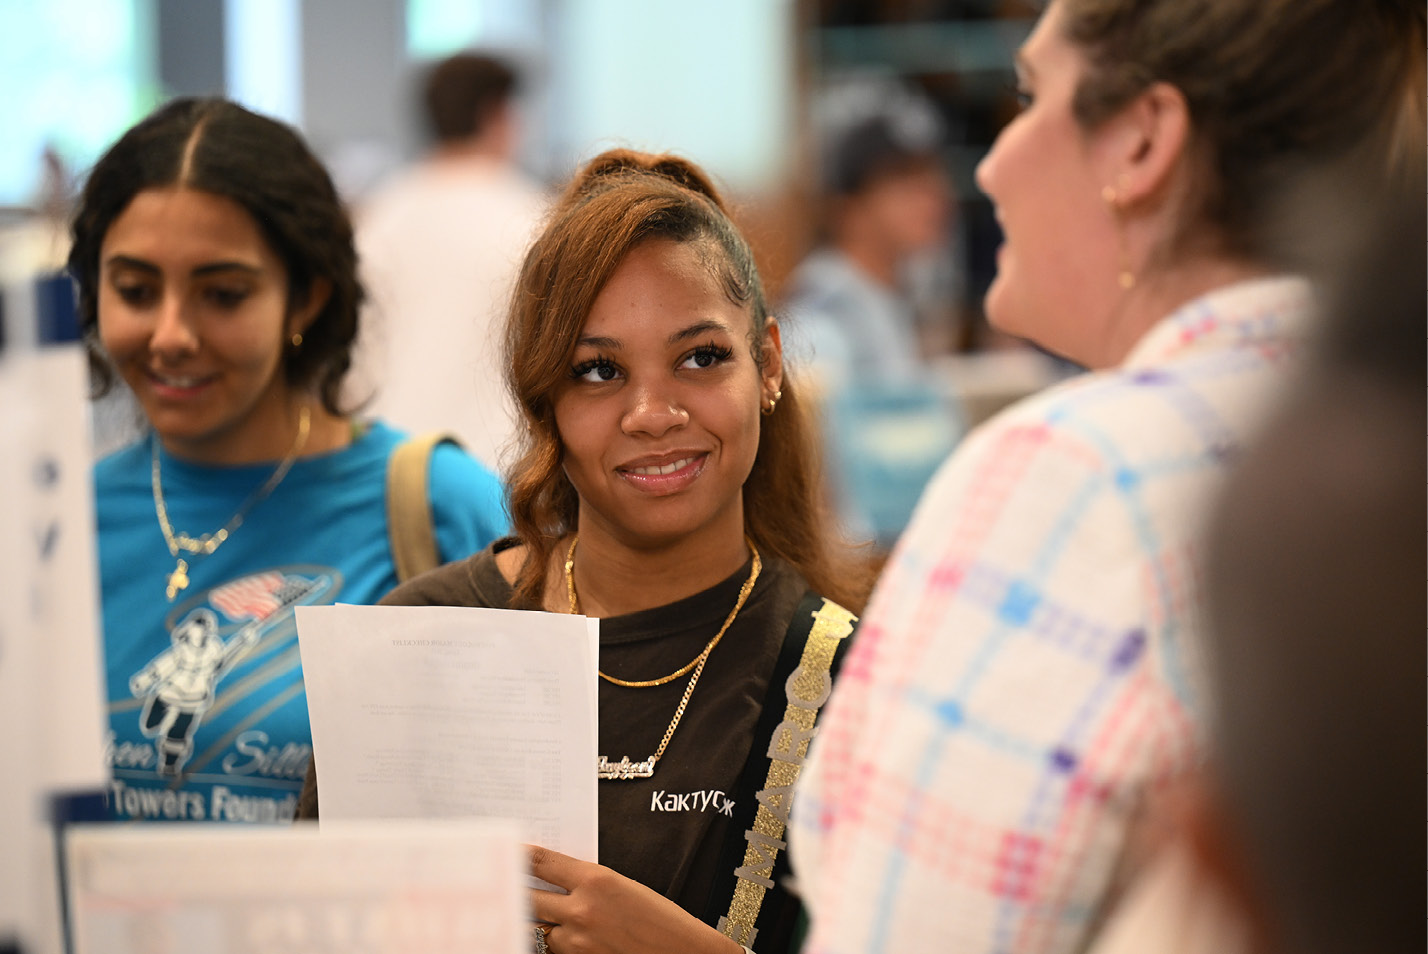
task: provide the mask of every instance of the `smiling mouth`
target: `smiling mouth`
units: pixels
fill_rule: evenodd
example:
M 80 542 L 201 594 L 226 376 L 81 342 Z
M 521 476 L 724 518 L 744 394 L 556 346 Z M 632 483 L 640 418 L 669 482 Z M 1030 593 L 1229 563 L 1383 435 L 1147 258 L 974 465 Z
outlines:
M 664 465 L 657 465 L 629 468 L 624 469 L 625 473 L 648 476 L 669 475 L 685 468 L 695 461 L 695 457 L 689 456 Z
M 709 453 L 686 454 L 671 460 L 659 461 L 633 466 L 616 467 L 616 472 L 626 484 L 640 491 L 660 496 L 677 493 L 691 486 L 702 474 Z
M 181 375 L 167 374 L 147 368 L 144 372 L 156 393 L 172 397 L 197 391 L 209 384 L 215 379 L 216 375 Z
M 179 377 L 162 375 L 157 373 L 151 373 L 151 377 L 158 383 L 169 387 L 182 388 L 189 388 L 194 387 L 204 382 L 207 378 L 199 377 Z

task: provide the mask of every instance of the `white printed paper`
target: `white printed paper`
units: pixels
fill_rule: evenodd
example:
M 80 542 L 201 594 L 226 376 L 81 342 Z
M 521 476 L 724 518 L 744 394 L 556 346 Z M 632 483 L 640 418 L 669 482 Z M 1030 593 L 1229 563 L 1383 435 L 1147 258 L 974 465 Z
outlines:
M 581 616 L 461 607 L 340 606 L 298 607 L 296 614 L 318 776 L 322 820 L 387 818 L 508 817 L 522 819 L 531 842 L 592 862 L 597 860 L 596 754 L 598 621 Z
M 68 884 L 76 954 L 376 954 L 468 954 L 473 951 L 522 954 L 529 950 L 528 896 L 525 887 L 526 860 L 516 823 L 487 820 L 392 821 L 283 827 L 187 824 L 179 826 L 75 826 L 66 838 Z

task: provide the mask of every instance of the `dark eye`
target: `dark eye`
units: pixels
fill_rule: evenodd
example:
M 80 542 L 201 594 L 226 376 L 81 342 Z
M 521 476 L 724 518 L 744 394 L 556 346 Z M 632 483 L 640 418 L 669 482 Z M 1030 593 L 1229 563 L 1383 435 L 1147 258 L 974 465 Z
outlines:
M 578 364 L 571 369 L 572 378 L 592 383 L 605 382 L 613 380 L 619 376 L 619 369 L 607 359 L 601 358 L 595 358 Z
M 729 359 L 732 355 L 732 349 L 712 344 L 706 344 L 695 349 L 686 356 L 680 366 L 684 368 L 696 368 L 707 369 Z
M 231 310 L 241 305 L 248 296 L 248 288 L 216 286 L 206 290 L 205 297 L 209 302 L 219 308 Z
M 116 284 L 113 289 L 122 302 L 132 307 L 141 307 L 152 302 L 157 295 L 151 285 L 140 283 L 132 284 Z

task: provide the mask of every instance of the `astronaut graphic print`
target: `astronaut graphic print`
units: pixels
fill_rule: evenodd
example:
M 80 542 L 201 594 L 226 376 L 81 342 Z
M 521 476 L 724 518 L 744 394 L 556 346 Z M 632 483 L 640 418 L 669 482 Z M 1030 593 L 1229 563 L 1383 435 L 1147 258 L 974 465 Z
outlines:
M 293 613 L 295 606 L 331 603 L 342 586 L 339 573 L 331 568 L 295 565 L 252 573 L 199 592 L 175 606 L 164 616 L 163 631 L 150 638 L 146 645 L 162 647 L 134 668 L 131 661 L 110 657 L 110 726 L 108 752 L 113 772 L 109 796 L 113 815 L 119 819 L 279 822 L 291 819 L 312 750 Z

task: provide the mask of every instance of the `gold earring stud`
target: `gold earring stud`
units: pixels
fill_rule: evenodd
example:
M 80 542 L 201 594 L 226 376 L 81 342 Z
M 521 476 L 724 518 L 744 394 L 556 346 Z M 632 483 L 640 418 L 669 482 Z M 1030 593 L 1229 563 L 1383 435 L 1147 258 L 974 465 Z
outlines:
M 295 333 L 289 338 L 294 349 L 300 348 L 304 340 L 302 333 Z
M 767 405 L 761 408 L 761 413 L 765 416 L 773 415 L 776 405 L 782 396 L 782 390 L 777 390 L 769 399 Z

